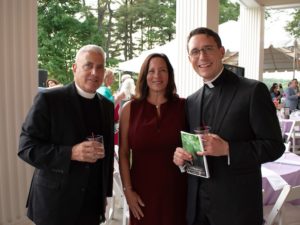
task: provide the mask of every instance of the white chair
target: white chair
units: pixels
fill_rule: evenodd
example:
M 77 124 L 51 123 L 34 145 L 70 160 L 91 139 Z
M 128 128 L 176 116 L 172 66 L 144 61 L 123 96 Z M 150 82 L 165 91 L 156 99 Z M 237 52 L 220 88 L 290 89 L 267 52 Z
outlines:
M 284 140 L 285 143 L 292 142 L 292 147 L 294 150 L 295 142 L 295 135 L 294 130 L 295 124 L 295 120 L 287 119 L 280 119 L 279 121 L 282 134 L 282 136 Z
M 298 119 L 299 120 L 295 120 L 294 130 L 292 138 L 292 149 L 293 153 L 300 155 L 300 120 Z
M 276 224 L 281 225 L 300 225 L 300 208 L 296 206 L 294 206 L 288 203 L 288 202 L 293 200 L 300 199 L 300 186 L 291 187 L 290 185 L 285 185 L 280 194 L 274 205 L 271 209 L 269 214 L 267 213 L 268 209 L 267 207 L 264 207 L 264 214 L 267 214 L 266 219 L 265 224 L 263 225 L 272 225 Z
M 119 171 L 119 165 L 118 158 L 119 160 L 118 153 L 118 146 L 115 146 L 114 168 L 113 179 L 113 196 L 110 200 L 110 203 L 108 208 L 107 209 L 107 213 L 106 218 L 107 216 L 107 221 L 105 225 L 109 225 L 111 220 L 117 219 L 116 218 L 115 213 L 118 207 L 117 206 L 117 201 L 115 200 L 119 200 L 118 205 L 120 206 L 121 204 L 122 212 L 122 225 L 127 225 L 129 221 L 129 211 L 125 196 L 124 196 L 121 179 Z
M 122 214 L 122 225 L 127 225 L 129 220 L 129 211 L 126 199 L 123 191 L 121 179 L 120 177 L 119 170 L 116 172 L 114 172 L 113 178 L 114 190 L 115 196 L 116 194 L 119 198 L 122 204 L 122 209 L 123 207 Z M 113 208 L 114 208 L 113 212 L 114 212 L 116 205 L 115 207 L 115 202 L 114 200 Z M 114 218 L 113 215 L 112 218 Z M 118 162 L 117 163 L 118 165 Z
M 284 143 L 285 147 L 285 152 L 290 152 L 291 146 L 291 142 L 289 141 Z

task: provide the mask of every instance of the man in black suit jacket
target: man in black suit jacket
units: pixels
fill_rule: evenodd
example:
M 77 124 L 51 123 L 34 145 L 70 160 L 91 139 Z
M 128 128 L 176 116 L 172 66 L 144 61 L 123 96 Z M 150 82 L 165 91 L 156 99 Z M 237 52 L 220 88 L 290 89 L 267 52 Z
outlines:
M 112 103 L 96 92 L 97 88 L 102 84 L 105 70 L 105 53 L 101 47 L 94 45 L 85 45 L 78 51 L 73 66 L 74 82 L 66 86 L 44 90 L 38 93 L 23 125 L 20 137 L 18 156 L 35 168 L 27 203 L 28 211 L 28 217 L 38 225 L 96 225 L 105 220 L 104 216 L 106 204 L 106 197 L 112 196 L 112 183 L 114 148 L 114 125 L 113 121 L 114 107 Z M 96 141 L 88 141 L 87 136 L 103 135 L 104 139 L 104 146 Z
M 188 182 L 188 200 L 187 219 L 189 225 L 263 225 L 261 164 L 278 158 L 285 152 L 279 124 L 276 114 L 276 110 L 271 100 L 267 87 L 261 82 L 240 77 L 223 67 L 222 61 L 225 51 L 218 34 L 208 28 L 198 28 L 190 32 L 188 39 L 188 47 L 189 59 L 195 71 L 203 78 L 204 86 L 187 98 L 186 111 L 189 124 L 189 131 L 193 133 L 198 126 L 210 126 L 210 133 L 202 136 L 205 151 L 197 154 L 206 155 L 210 172 L 210 179 L 189 175 Z M 191 155 L 181 148 L 177 148 L 174 154 L 174 163 L 179 166 L 184 166 L 185 162 L 191 160 Z

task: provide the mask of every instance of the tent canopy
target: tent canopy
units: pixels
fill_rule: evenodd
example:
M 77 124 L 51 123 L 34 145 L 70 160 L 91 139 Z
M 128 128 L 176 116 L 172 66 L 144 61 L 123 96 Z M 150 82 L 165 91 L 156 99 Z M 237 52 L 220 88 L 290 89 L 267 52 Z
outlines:
M 289 48 L 279 47 L 275 48 L 272 44 L 264 48 L 264 72 L 285 71 L 294 71 L 294 51 Z M 221 38 L 222 43 L 226 50 L 226 53 L 224 57 L 223 62 L 227 64 L 238 66 L 238 52 L 240 47 L 239 44 L 240 43 L 238 35 L 233 35 L 227 30 L 234 30 L 239 32 L 239 22 L 235 21 L 229 21 L 219 25 L 219 34 Z M 152 53 L 163 53 L 167 55 L 175 70 L 177 65 L 176 48 L 176 40 L 173 40 L 168 43 L 164 45 L 156 47 L 150 50 L 143 51 L 139 56 L 130 60 L 120 63 L 119 64 L 119 69 L 123 71 L 129 71 L 138 73 L 140 69 L 143 62 L 148 55 Z M 295 63 L 296 67 L 295 70 L 299 70 L 300 61 L 298 57 L 298 61 Z M 268 40 L 265 40 L 265 45 L 272 42 Z M 290 41 L 287 43 L 291 43 L 291 39 Z M 300 52 L 298 48 L 298 52 Z
M 174 69 L 175 69 L 175 66 L 177 66 L 175 54 L 174 50 L 176 49 L 175 46 L 175 39 L 164 45 L 155 47 L 155 48 L 148 50 L 144 51 L 137 57 L 121 63 L 119 63 L 119 70 L 125 71 L 129 71 L 137 73 L 139 72 L 142 64 L 145 59 L 149 54 L 156 53 L 162 53 L 168 56 L 169 59 Z
M 272 72 L 276 71 L 280 72 L 287 71 L 294 71 L 294 62 L 293 51 L 286 48 L 274 48 L 272 45 L 268 48 L 264 49 L 264 72 Z M 139 56 L 130 60 L 123 62 L 119 64 L 119 69 L 123 71 L 129 71 L 133 72 L 138 73 L 143 62 L 148 55 L 155 52 L 158 53 L 163 53 L 167 55 L 173 67 L 177 66 L 174 50 L 175 48 L 175 41 L 168 42 L 168 44 L 154 48 L 155 49 L 145 51 Z M 233 52 L 228 50 L 223 58 L 223 62 L 227 64 L 238 66 L 238 59 L 239 53 L 235 51 Z M 296 65 L 295 70 L 299 70 L 300 61 L 299 58 L 295 65 Z
M 300 69 L 298 65 L 300 65 L 300 62 L 298 57 L 298 63 L 297 60 L 294 66 L 294 53 L 293 51 L 286 48 L 275 48 L 271 45 L 269 48 L 265 48 L 264 51 L 264 58 L 263 71 L 266 72 L 273 72 L 277 71 L 278 72 L 291 71 L 298 70 Z M 234 65 L 238 66 L 238 52 L 226 52 L 223 62 L 227 64 Z

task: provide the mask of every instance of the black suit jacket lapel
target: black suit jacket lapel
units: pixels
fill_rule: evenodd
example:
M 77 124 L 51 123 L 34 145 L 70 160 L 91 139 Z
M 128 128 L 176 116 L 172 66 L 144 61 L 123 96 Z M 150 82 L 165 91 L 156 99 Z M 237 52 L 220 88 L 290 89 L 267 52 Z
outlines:
M 198 104 L 197 110 L 198 110 L 196 115 L 199 115 L 195 117 L 197 118 L 197 123 L 195 124 L 199 124 L 195 128 L 205 125 L 204 123 L 203 125 L 202 113 L 203 115 L 203 103 L 202 105 L 204 90 L 204 86 L 201 86 L 203 87 L 199 90 L 199 94 L 197 100 L 197 106 Z
M 202 121 L 201 114 L 201 102 L 203 94 L 203 87 L 189 97 L 186 106 L 186 112 L 188 112 L 189 130 L 192 133 L 194 133 L 194 130 L 201 125 L 201 119 Z
M 222 75 L 223 77 L 224 75 L 224 81 L 221 88 L 220 95 L 218 98 L 217 103 L 216 111 L 217 115 L 216 114 L 215 119 L 213 125 L 213 132 L 218 133 L 222 125 L 223 120 L 226 115 L 235 96 L 238 89 L 238 85 L 237 84 L 239 80 L 239 79 L 236 74 L 229 73 L 225 68 Z
M 104 123 L 102 125 L 104 133 L 107 129 L 104 129 L 104 128 L 109 126 L 108 121 L 109 121 L 106 114 L 107 110 L 105 110 L 104 103 L 103 104 L 103 99 L 104 97 L 98 93 L 96 93 L 98 98 L 99 107 L 100 107 L 101 119 L 100 121 Z M 105 136 L 108 136 L 108 134 L 105 134 Z

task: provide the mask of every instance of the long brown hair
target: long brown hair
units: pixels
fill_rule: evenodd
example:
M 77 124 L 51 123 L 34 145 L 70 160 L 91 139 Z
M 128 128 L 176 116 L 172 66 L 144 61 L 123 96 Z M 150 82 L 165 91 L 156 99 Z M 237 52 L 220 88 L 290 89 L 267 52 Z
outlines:
M 134 97 L 134 99 L 141 100 L 146 99 L 149 93 L 149 88 L 147 84 L 147 76 L 150 62 L 152 59 L 157 57 L 163 59 L 166 63 L 168 71 L 168 83 L 166 89 L 165 97 L 169 100 L 171 100 L 175 97 L 179 96 L 175 93 L 177 92 L 174 75 L 174 71 L 172 66 L 168 58 L 165 54 L 159 53 L 153 53 L 149 55 L 148 55 L 144 61 L 141 67 L 138 77 L 136 85 L 136 93 Z

